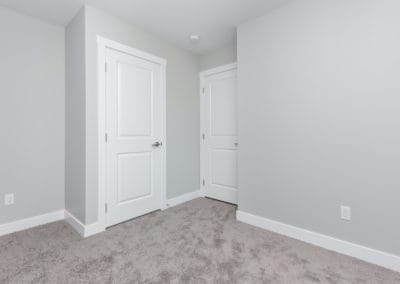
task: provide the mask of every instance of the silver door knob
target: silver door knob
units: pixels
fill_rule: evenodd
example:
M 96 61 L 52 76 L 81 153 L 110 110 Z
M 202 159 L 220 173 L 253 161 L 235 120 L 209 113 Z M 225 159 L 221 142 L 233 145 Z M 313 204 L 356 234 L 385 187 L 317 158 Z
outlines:
M 162 142 L 157 141 L 157 143 L 156 141 L 153 145 L 152 143 L 152 147 L 156 147 L 154 148 L 158 147 L 161 147 L 162 146 Z

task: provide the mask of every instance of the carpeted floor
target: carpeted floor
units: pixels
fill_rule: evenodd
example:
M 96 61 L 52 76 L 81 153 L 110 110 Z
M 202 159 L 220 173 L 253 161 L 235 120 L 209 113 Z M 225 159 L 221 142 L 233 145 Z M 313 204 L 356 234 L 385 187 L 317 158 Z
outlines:
M 400 274 L 282 236 L 235 221 L 235 206 L 207 199 L 201 198 L 161 212 L 156 212 L 110 228 L 106 232 L 83 240 L 69 225 L 62 221 L 1 237 L 0 242 L 0 283 L 239 283 L 400 283 Z

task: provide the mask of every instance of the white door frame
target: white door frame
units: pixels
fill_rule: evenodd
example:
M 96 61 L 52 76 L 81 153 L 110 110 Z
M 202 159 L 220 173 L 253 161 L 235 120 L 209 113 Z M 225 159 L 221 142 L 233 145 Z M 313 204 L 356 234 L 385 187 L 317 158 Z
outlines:
M 106 65 L 106 61 L 105 52 L 106 48 L 110 48 L 150 61 L 159 64 L 161 67 L 161 98 L 163 125 L 161 132 L 161 138 L 164 146 L 160 149 L 162 153 L 162 165 L 164 169 L 160 178 L 163 184 L 162 191 L 162 201 L 160 205 L 160 209 L 166 209 L 166 149 L 167 145 L 166 136 L 166 69 L 167 61 L 164 59 L 142 51 L 108 39 L 98 36 L 97 35 L 98 55 L 98 127 L 98 221 L 99 225 L 106 229 L 106 173 L 106 139 L 105 135 L 106 131 L 106 89 L 105 91 L 106 75 L 105 71 Z
M 199 90 L 200 98 L 200 155 L 200 192 L 201 196 L 205 196 L 205 190 L 203 182 L 203 178 L 204 178 L 206 169 L 204 164 L 205 156 L 207 153 L 204 148 L 203 138 L 205 122 L 204 111 L 205 104 L 204 91 L 204 82 L 208 76 L 237 69 L 237 62 L 232 63 L 228 64 L 211 69 L 203 71 L 199 73 L 200 81 L 200 92 Z

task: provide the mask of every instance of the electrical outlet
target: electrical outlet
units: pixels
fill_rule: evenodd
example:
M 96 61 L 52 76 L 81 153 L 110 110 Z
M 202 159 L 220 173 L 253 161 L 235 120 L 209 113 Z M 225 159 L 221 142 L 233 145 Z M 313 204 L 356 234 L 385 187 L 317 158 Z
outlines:
M 6 205 L 10 205 L 14 204 L 14 194 L 6 194 L 4 198 L 4 204 Z
M 348 221 L 352 220 L 351 219 L 351 207 L 345 206 L 341 206 L 341 219 Z

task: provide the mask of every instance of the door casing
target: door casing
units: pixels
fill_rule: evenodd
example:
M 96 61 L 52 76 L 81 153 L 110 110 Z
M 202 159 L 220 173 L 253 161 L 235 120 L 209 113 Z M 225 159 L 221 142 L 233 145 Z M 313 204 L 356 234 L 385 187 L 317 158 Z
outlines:
M 166 69 L 167 61 L 164 59 L 142 51 L 114 41 L 98 36 L 97 35 L 98 55 L 98 72 L 97 76 L 98 80 L 98 217 L 97 226 L 104 230 L 106 229 L 106 114 L 106 91 L 105 87 L 106 81 L 106 58 L 105 54 L 106 48 L 110 48 L 159 64 L 161 68 L 161 88 L 160 92 L 162 111 L 161 115 L 163 122 L 162 121 L 161 139 L 163 142 L 163 146 L 161 150 L 163 171 L 160 178 L 162 181 L 162 195 L 160 207 L 161 210 L 166 209 L 166 152 L 167 147 L 166 134 Z

